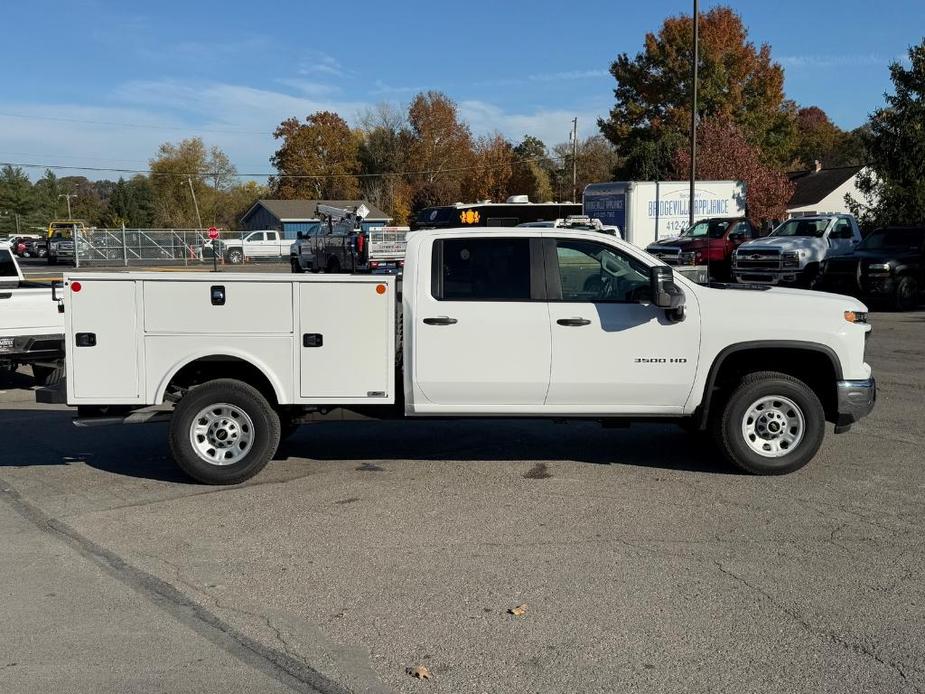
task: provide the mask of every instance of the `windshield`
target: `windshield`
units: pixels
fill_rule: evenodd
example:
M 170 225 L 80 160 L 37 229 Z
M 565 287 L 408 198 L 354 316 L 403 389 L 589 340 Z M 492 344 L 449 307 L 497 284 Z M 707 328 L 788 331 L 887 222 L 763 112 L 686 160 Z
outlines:
M 696 223 L 683 232 L 682 236 L 686 237 L 719 239 L 723 237 L 729 223 L 728 220 L 703 220 Z
M 786 221 L 771 232 L 770 236 L 777 237 L 810 237 L 821 238 L 824 234 L 830 222 L 829 218 L 815 219 L 801 219 L 797 218 Z
M 884 229 L 874 231 L 861 242 L 856 248 L 866 250 L 892 249 L 901 250 L 916 250 L 920 249 L 925 238 L 925 229 L 916 229 Z

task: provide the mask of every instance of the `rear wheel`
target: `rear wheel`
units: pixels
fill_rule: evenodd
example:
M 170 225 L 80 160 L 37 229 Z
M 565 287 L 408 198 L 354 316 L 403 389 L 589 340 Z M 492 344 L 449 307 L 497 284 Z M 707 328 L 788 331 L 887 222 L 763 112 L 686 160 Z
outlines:
M 245 481 L 263 469 L 277 449 L 280 438 L 280 417 L 260 392 L 248 384 L 232 379 L 218 379 L 196 387 L 180 400 L 171 419 L 169 433 L 169 440 L 174 459 L 185 472 L 198 481 L 210 484 L 233 484 Z
M 779 372 L 760 372 L 747 375 L 730 395 L 713 422 L 713 431 L 716 442 L 729 460 L 747 472 L 764 475 L 785 474 L 801 468 L 813 458 L 821 445 L 824 435 L 825 414 L 821 403 L 813 390 L 800 380 Z
M 231 264 L 240 264 L 243 262 L 244 258 L 243 250 L 235 248 L 229 250 L 226 255 L 226 260 Z
M 304 269 L 301 266 L 297 258 L 293 257 L 290 259 L 291 263 L 291 272 L 297 274 L 304 273 Z
M 336 274 L 341 272 L 340 263 L 336 258 L 332 258 L 328 263 L 326 270 L 326 272 L 332 274 Z
M 894 300 L 895 306 L 898 311 L 906 311 L 915 309 L 918 303 L 919 293 L 919 288 L 918 283 L 914 277 L 910 276 L 904 276 L 900 278 L 896 287 Z

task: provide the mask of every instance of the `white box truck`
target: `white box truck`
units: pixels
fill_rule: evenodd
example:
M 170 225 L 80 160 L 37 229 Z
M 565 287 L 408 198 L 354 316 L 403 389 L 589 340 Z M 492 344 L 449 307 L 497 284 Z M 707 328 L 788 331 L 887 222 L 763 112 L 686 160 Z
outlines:
M 664 238 L 676 236 L 689 226 L 690 185 L 688 181 L 627 181 L 588 184 L 583 193 L 583 214 L 600 219 L 603 224 L 618 226 L 625 240 L 641 248 Z M 694 219 L 744 216 L 746 212 L 745 183 L 726 179 L 725 181 L 697 181 L 695 187 Z
M 417 232 L 408 242 L 402 297 L 396 303 L 397 280 L 391 276 L 171 273 L 72 274 L 65 277 L 66 390 L 37 390 L 41 402 L 58 393 L 86 421 L 138 421 L 155 411 L 170 419 L 169 442 L 176 462 L 195 479 L 216 484 L 241 482 L 260 471 L 298 421 L 331 417 L 517 417 L 590 419 L 617 426 L 632 421 L 674 421 L 694 429 L 711 428 L 718 446 L 732 462 L 755 474 L 781 474 L 807 464 L 822 444 L 826 420 L 842 433 L 874 407 L 875 385 L 863 356 L 868 330 L 865 305 L 850 297 L 789 289 L 696 285 L 637 247 L 600 232 L 563 229 L 468 228 Z

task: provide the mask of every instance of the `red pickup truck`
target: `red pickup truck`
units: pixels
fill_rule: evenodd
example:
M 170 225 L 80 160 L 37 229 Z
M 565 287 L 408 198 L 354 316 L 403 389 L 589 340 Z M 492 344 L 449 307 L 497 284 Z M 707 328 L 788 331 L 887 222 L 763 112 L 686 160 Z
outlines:
M 746 217 L 716 217 L 699 220 L 677 237 L 662 239 L 648 246 L 646 251 L 669 265 L 677 266 L 692 265 L 708 265 L 710 279 L 727 280 L 731 279 L 731 261 L 734 250 L 743 242 L 761 237 L 759 229 Z

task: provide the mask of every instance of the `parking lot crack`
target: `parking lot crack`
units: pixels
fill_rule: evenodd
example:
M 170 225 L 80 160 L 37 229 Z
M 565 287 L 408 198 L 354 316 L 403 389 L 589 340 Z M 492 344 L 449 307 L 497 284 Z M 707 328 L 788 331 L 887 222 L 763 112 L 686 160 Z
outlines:
M 806 632 L 818 638 L 831 642 L 848 651 L 872 660 L 890 669 L 895 673 L 917 693 L 922 694 L 923 690 L 911 679 L 907 675 L 903 664 L 896 660 L 887 660 L 861 643 L 848 641 L 834 631 L 816 627 L 792 609 L 782 603 L 770 593 L 739 575 L 727 569 L 718 561 L 712 561 L 716 568 L 724 575 L 746 587 L 753 592 L 759 594 L 776 609 L 787 616 Z

